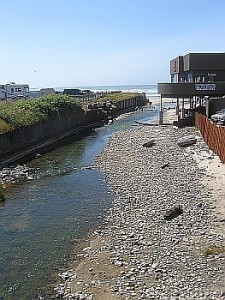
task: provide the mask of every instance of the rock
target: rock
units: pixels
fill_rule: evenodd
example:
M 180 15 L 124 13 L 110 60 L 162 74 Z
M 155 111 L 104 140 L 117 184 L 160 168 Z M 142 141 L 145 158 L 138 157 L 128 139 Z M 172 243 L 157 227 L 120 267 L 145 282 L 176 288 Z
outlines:
M 104 173 L 108 185 L 114 194 L 113 203 L 107 214 L 99 232 L 95 232 L 94 238 L 99 237 L 101 241 L 101 249 L 90 247 L 86 248 L 79 257 L 83 260 L 99 263 L 103 269 L 99 279 L 97 271 L 93 279 L 88 270 L 89 279 L 77 277 L 83 282 L 79 287 L 79 293 L 85 295 L 87 300 L 94 288 L 97 297 L 103 290 L 108 288 L 110 293 L 116 293 L 115 297 L 127 299 L 182 299 L 221 299 L 221 292 L 214 287 L 224 278 L 224 258 L 221 254 L 207 259 L 202 251 L 202 245 L 225 244 L 224 237 L 219 235 L 212 231 L 215 225 L 222 226 L 218 221 L 221 217 L 215 214 L 215 204 L 212 193 L 206 185 L 203 186 L 202 182 L 206 177 L 205 171 L 196 164 L 193 156 L 196 151 L 203 152 L 208 151 L 198 131 L 194 128 L 182 128 L 174 131 L 172 127 L 147 127 L 143 126 L 122 132 L 117 132 L 110 138 L 108 145 L 96 159 L 96 164 Z M 179 137 L 188 135 L 197 135 L 199 140 L 198 147 L 194 147 L 194 151 L 181 151 L 177 144 Z M 146 156 L 146 149 L 140 146 L 140 141 L 149 140 L 149 134 L 157 137 L 157 144 L 152 148 L 151 155 Z M 168 212 L 169 208 L 174 210 L 165 218 L 174 219 L 171 223 L 162 220 L 164 212 Z M 162 171 L 166 161 L 174 167 Z M 95 285 L 91 287 L 90 282 L 94 279 Z M 183 213 L 182 218 L 174 218 L 178 215 Z M 113 268 L 113 276 L 109 273 Z M 88 266 L 87 271 L 92 265 Z
M 177 144 L 181 147 L 185 147 L 196 143 L 197 141 L 197 140 L 194 136 L 190 135 L 191 136 L 183 136 L 182 138 L 178 139 Z

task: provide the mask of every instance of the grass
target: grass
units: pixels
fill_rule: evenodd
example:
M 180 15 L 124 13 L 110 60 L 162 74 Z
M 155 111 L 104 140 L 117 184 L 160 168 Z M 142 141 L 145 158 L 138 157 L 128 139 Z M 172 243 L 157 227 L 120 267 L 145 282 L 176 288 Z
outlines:
M 134 97 L 141 95 L 137 93 L 128 93 L 116 92 L 112 93 L 114 92 L 108 94 L 102 98 L 101 97 L 101 101 L 110 100 L 113 101 L 119 101 L 133 98 Z
M 4 121 L 5 120 L 0 119 L 0 133 L 3 133 L 11 130 L 13 128 L 8 124 Z
M 206 256 L 218 254 L 225 253 L 225 246 L 211 246 L 207 247 L 204 251 L 204 255 Z
M 34 99 L 19 100 L 12 102 L 4 103 L 0 103 L 0 131 L 1 133 L 17 127 L 30 125 L 38 122 L 44 119 L 46 119 L 55 115 L 60 115 L 61 112 L 65 110 L 76 110 L 81 109 L 80 102 L 75 99 L 65 95 L 57 94 L 53 94 Z
M 121 101 L 133 98 L 141 95 L 138 93 L 133 93 L 123 92 L 117 91 L 119 92 L 111 92 L 104 96 L 95 100 L 85 100 L 82 102 L 84 106 L 89 104 L 91 102 L 102 102 L 100 103 L 107 101 L 112 101 L 114 102 Z
M 56 115 L 60 116 L 60 112 L 67 110 L 77 110 L 82 108 L 80 101 L 72 97 L 66 95 L 58 94 L 51 94 L 35 99 L 18 100 L 13 102 L 4 103 L 0 103 L 0 134 L 14 129 L 23 126 L 31 125 L 40 121 L 51 117 Z M 119 101 L 133 98 L 141 94 L 138 93 L 132 93 L 112 92 L 101 98 L 97 100 L 100 102 L 111 101 L 115 102 Z

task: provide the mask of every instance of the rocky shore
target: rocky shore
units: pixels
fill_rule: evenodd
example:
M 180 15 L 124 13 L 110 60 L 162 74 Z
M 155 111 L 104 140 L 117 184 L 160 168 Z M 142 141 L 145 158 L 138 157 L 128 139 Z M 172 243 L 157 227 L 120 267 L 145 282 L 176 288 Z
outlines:
M 20 181 L 31 180 L 33 180 L 37 178 L 36 172 L 37 171 L 32 168 L 29 167 L 24 164 L 22 165 L 18 165 L 14 166 L 6 167 L 0 170 L 0 184 L 4 184 L 3 185 L 8 183 L 12 184 Z
M 91 237 L 88 246 L 77 254 L 77 261 L 73 269 L 60 275 L 64 282 L 55 289 L 56 298 L 71 299 L 107 300 L 122 299 L 203 299 L 225 299 L 225 246 L 224 167 L 206 145 L 197 129 L 191 128 L 176 129 L 171 126 L 140 126 L 127 131 L 114 134 L 111 138 L 106 148 L 96 159 L 96 165 L 104 172 L 107 182 L 114 194 L 114 202 L 101 229 L 95 231 Z M 177 144 L 177 139 L 190 134 L 196 136 L 198 142 L 190 147 L 180 148 Z M 182 209 L 182 213 L 170 220 L 165 220 L 165 213 L 170 209 L 178 206 Z M 153 138 L 156 142 L 150 147 L 143 147 L 144 143 Z

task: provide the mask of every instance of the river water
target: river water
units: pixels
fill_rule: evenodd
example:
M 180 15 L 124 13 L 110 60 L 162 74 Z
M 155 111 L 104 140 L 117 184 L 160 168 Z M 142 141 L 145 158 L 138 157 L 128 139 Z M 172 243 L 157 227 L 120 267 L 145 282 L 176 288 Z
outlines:
M 139 111 L 121 116 L 110 125 L 95 129 L 89 135 L 76 140 L 70 140 L 70 142 L 35 159 L 25 164 L 36 169 L 38 179 L 12 185 L 7 195 L 4 205 L 0 207 L 0 287 L 0 299 L 21 299 L 25 300 L 36 299 L 50 299 L 50 295 L 46 295 L 47 287 L 52 287 L 54 283 L 53 275 L 68 267 L 68 261 L 76 243 L 87 234 L 89 230 L 100 224 L 107 210 L 111 205 L 113 196 L 107 187 L 102 174 L 96 168 L 86 168 L 94 165 L 94 158 L 105 146 L 110 135 L 114 132 L 127 129 L 134 125 L 134 121 L 151 122 L 157 118 L 158 110 L 151 110 L 145 107 L 144 111 Z

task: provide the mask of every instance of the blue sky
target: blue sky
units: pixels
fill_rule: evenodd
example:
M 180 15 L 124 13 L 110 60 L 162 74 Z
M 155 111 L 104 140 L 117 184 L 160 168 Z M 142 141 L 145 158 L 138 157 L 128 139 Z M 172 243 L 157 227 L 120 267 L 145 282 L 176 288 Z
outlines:
M 19 83 L 27 83 L 32 87 L 59 87 L 101 85 L 146 84 L 169 81 L 169 61 L 179 55 L 184 55 L 190 52 L 225 52 L 225 0 L 98 0 L 0 0 L 1 13 L 0 22 L 1 33 L 0 52 L 1 56 L 0 73 L 0 83 L 4 84 L 11 81 Z

